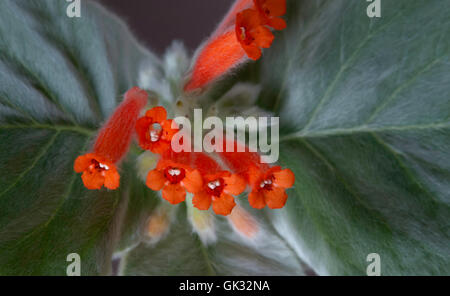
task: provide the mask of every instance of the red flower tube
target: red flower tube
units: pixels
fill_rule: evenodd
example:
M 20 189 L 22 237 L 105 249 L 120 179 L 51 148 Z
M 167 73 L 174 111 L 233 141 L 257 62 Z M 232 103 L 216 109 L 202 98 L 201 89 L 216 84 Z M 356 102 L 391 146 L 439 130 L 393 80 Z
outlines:
M 234 28 L 237 14 L 244 9 L 253 6 L 252 0 L 237 0 L 226 15 L 221 23 L 205 44 L 198 54 L 193 65 L 190 78 L 183 89 L 188 92 L 203 88 L 211 82 L 217 79 L 241 63 L 245 61 L 246 55 L 236 36 Z
M 274 36 L 267 26 L 280 30 L 286 28 L 286 22 L 280 17 L 286 13 L 286 0 L 237 0 L 210 39 L 205 44 L 197 56 L 194 64 L 192 68 L 191 75 L 184 88 L 185 92 L 191 92 L 195 90 L 202 89 L 210 83 L 216 80 L 248 59 L 258 60 L 261 56 L 261 48 L 269 48 L 273 42 Z
M 117 171 L 116 165 L 128 151 L 131 142 L 136 121 L 142 109 L 147 103 L 147 93 L 139 88 L 134 87 L 125 94 L 125 99 L 116 109 L 112 115 L 100 130 L 96 139 L 92 152 L 79 157 L 75 160 L 74 169 L 77 173 L 82 173 L 82 179 L 86 188 L 91 189 L 100 189 L 103 185 L 107 188 L 112 189 L 118 188 L 120 177 Z

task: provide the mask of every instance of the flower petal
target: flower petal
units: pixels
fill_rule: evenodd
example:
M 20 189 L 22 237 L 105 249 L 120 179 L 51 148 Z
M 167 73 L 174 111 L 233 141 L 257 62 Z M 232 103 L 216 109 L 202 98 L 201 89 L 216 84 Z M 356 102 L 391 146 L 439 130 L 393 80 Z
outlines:
M 85 171 L 82 175 L 82 180 L 86 188 L 90 190 L 94 190 L 101 189 L 104 183 L 105 178 L 101 175 L 101 173 L 96 172 L 90 173 L 92 172 Z
M 150 151 L 156 154 L 162 154 L 167 151 L 168 151 L 171 145 L 171 143 L 163 140 L 158 140 L 158 141 L 151 143 L 148 146 Z
M 255 42 L 257 46 L 264 48 L 269 48 L 271 45 L 275 37 L 274 36 L 272 32 L 267 28 L 263 26 L 258 26 L 252 31 L 252 35 L 255 39 Z
M 91 165 L 91 161 L 93 158 L 91 154 L 84 154 L 86 155 L 78 156 L 76 159 L 74 163 L 74 168 L 75 172 L 80 173 L 84 171 Z
M 284 189 L 282 188 L 273 187 L 271 190 L 264 190 L 264 198 L 266 203 L 269 208 L 274 209 L 278 209 L 283 207 L 286 203 L 288 197 Z
M 230 214 L 236 204 L 234 200 L 233 196 L 224 193 L 219 197 L 214 199 L 212 203 L 213 209 L 216 214 L 226 216 Z
M 227 193 L 235 196 L 240 194 L 244 191 L 246 187 L 246 183 L 244 179 L 235 174 L 234 174 L 229 177 L 224 177 L 225 185 L 224 191 Z
M 114 190 L 118 188 L 120 183 L 120 176 L 116 169 L 115 168 L 111 168 L 110 170 L 105 171 L 105 175 L 104 177 L 105 181 L 104 182 L 104 186 L 109 189 Z
M 192 171 L 187 171 L 185 177 L 182 181 L 182 185 L 186 188 L 187 191 L 191 193 L 195 193 L 199 192 L 202 188 L 203 182 L 202 177 L 199 171 L 198 170 L 194 170 Z
M 172 128 L 172 123 L 173 125 L 174 121 L 170 119 L 171 120 L 165 120 L 161 122 L 162 133 L 161 134 L 161 139 L 165 140 L 166 141 L 171 141 L 174 135 L 179 131 L 178 127 L 174 128 Z M 177 126 L 175 123 L 174 126 Z
M 158 106 L 151 109 L 146 112 L 145 116 L 149 118 L 154 122 L 160 123 L 167 119 L 167 112 L 165 108 L 161 106 Z
M 267 16 L 276 17 L 284 15 L 286 12 L 286 0 L 254 0 L 255 6 L 262 10 L 266 13 L 262 7 L 266 8 L 268 13 Z
M 163 173 L 155 169 L 155 170 L 150 171 L 147 176 L 146 183 L 147 187 L 155 191 L 158 191 L 162 189 L 166 181 L 166 180 Z
M 250 9 L 246 9 L 236 15 L 236 24 L 238 28 L 243 27 L 249 30 L 251 30 L 259 26 L 264 25 L 264 19 L 263 19 L 258 11 L 254 9 L 248 8 Z M 237 33 L 240 33 L 239 30 L 237 30 Z
M 207 192 L 201 191 L 197 193 L 196 193 L 193 198 L 192 201 L 193 205 L 200 210 L 208 210 L 210 207 L 212 200 L 211 196 L 206 193 Z
M 254 165 L 249 165 L 246 173 L 247 177 L 247 180 L 250 186 L 254 188 L 259 188 L 259 186 L 263 178 L 263 173 L 261 169 Z
M 185 189 L 179 184 L 167 184 L 163 189 L 162 193 L 162 197 L 172 204 L 178 204 L 184 201 L 185 201 L 186 193 Z
M 268 25 L 276 30 L 284 30 L 287 26 L 287 24 L 285 20 L 281 18 L 275 17 L 277 18 L 271 18 L 269 21 Z
M 258 209 L 263 209 L 266 205 L 265 200 L 263 195 L 260 191 L 254 190 L 249 194 L 248 199 L 249 203 L 253 208 Z
M 280 171 L 272 173 L 275 179 L 274 180 L 274 184 L 279 187 L 286 188 L 291 188 L 294 184 L 295 180 L 295 176 L 293 172 L 289 169 L 285 169 Z

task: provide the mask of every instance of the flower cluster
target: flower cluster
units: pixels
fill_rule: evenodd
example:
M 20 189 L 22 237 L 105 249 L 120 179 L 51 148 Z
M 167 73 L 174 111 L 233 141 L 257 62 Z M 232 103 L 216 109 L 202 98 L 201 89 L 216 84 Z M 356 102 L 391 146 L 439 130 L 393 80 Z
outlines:
M 283 207 L 287 199 L 285 189 L 292 187 L 294 182 L 294 175 L 291 170 L 278 167 L 270 167 L 266 164 L 261 163 L 259 154 L 249 152 L 246 147 L 244 152 L 223 152 L 218 154 L 231 169 L 231 171 L 225 170 L 211 157 L 201 152 L 174 152 L 171 147 L 170 142 L 177 130 L 172 120 L 167 118 L 167 113 L 163 107 L 156 107 L 147 111 L 146 115 L 138 120 L 136 126 L 140 146 L 144 149 L 160 154 L 160 159 L 155 168 L 148 173 L 145 184 L 151 189 L 157 191 L 162 190 L 162 197 L 173 205 L 185 201 L 187 192 L 194 195 L 192 202 L 197 209 L 208 210 L 211 206 L 216 214 L 223 215 L 229 215 L 235 206 L 235 197 L 244 192 L 249 184 L 251 191 L 249 201 L 251 206 L 258 209 L 264 208 L 267 204 L 269 208 L 275 209 Z M 231 144 L 237 147 L 237 142 Z
M 172 148 L 172 141 L 180 130 L 174 121 L 168 118 L 166 109 L 160 106 L 154 107 L 141 114 L 148 101 L 148 93 L 134 86 L 125 94 L 125 98 L 99 132 L 92 151 L 77 158 L 74 164 L 74 170 L 82 175 L 82 180 L 86 188 L 93 190 L 105 187 L 111 190 L 119 188 L 120 179 L 118 165 L 129 149 L 133 136 L 137 136 L 139 145 L 142 149 L 158 155 L 158 160 L 153 169 L 147 169 L 145 182 L 148 188 L 161 192 L 162 198 L 174 205 L 188 200 L 197 210 L 209 210 L 211 207 L 216 214 L 226 216 L 231 214 L 236 205 L 235 198 L 249 189 L 248 199 L 252 208 L 261 209 L 267 206 L 272 209 L 282 208 L 287 200 L 286 189 L 293 186 L 295 178 L 292 171 L 278 166 L 272 167 L 262 162 L 258 153 L 249 151 L 248 147 L 228 138 L 226 146 L 235 147 L 234 152 L 219 152 L 212 154 L 197 152 L 175 152 Z M 198 56 L 191 76 L 184 88 L 186 94 L 195 89 L 201 88 L 239 63 L 245 55 L 252 59 L 259 59 L 261 55 L 261 48 L 268 48 L 275 37 L 269 28 L 280 30 L 286 27 L 285 21 L 280 17 L 286 13 L 286 0 L 238 0 L 218 28 L 216 32 Z M 241 228 L 242 221 L 250 221 L 252 226 L 242 232 L 251 237 L 256 231 L 257 225 L 241 208 L 231 219 L 235 228 Z M 191 143 L 184 142 L 188 147 Z
M 132 135 L 132 124 L 137 134 L 140 147 L 160 155 L 159 161 L 154 169 L 148 172 L 146 179 L 146 184 L 151 190 L 162 191 L 162 197 L 172 204 L 178 204 L 185 201 L 187 191 L 195 196 L 192 200 L 193 206 L 200 210 L 208 210 L 211 206 L 216 214 L 229 216 L 236 204 L 235 197 L 243 193 L 249 185 L 250 189 L 249 200 L 251 206 L 258 209 L 268 207 L 274 209 L 283 207 L 286 202 L 287 196 L 284 189 L 292 187 L 294 182 L 294 174 L 288 169 L 283 170 L 279 167 L 270 167 L 266 164 L 261 163 L 259 154 L 250 152 L 245 147 L 244 152 L 223 152 L 217 154 L 232 171 L 225 169 L 209 155 L 199 152 L 174 152 L 171 147 L 171 140 L 178 130 L 172 119 L 167 119 L 167 111 L 162 107 L 158 106 L 147 111 L 143 117 L 136 119 L 147 99 L 145 92 L 134 87 L 126 95 L 124 100 L 99 134 L 93 152 L 84 155 L 77 158 L 74 165 L 75 172 L 83 172 L 82 179 L 85 187 L 89 189 L 100 189 L 103 185 L 107 188 L 114 189 L 118 188 L 120 179 L 116 164 L 126 152 Z M 233 146 L 237 147 L 237 143 L 233 141 Z

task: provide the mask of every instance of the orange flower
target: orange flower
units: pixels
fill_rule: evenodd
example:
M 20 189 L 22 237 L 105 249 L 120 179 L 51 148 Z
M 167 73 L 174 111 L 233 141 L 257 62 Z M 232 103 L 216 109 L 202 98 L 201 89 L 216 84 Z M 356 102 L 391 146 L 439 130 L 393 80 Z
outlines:
M 285 189 L 292 187 L 295 181 L 295 177 L 293 173 L 290 169 L 284 169 L 282 170 L 280 166 L 273 167 L 264 172 L 260 167 L 250 166 L 248 174 L 249 183 L 253 191 L 249 195 L 249 202 L 252 207 L 257 209 L 261 209 L 267 206 L 272 209 L 278 209 L 283 207 L 287 200 L 287 196 Z
M 258 11 L 253 9 L 247 9 L 237 14 L 236 20 L 236 24 L 235 29 L 237 38 L 243 48 L 247 54 L 250 59 L 257 60 L 262 56 L 261 48 L 269 48 L 274 40 L 274 36 L 268 28 L 264 26 L 264 20 Z
M 193 193 L 197 193 L 202 187 L 202 178 L 198 170 L 193 170 L 187 165 L 163 158 L 158 163 L 156 168 L 148 173 L 146 181 L 146 185 L 151 189 L 157 191 L 162 190 L 162 197 L 172 204 L 177 204 L 183 202 L 186 196 L 186 191 Z
M 239 176 L 226 171 L 220 172 L 203 176 L 204 182 L 203 190 L 200 191 L 193 196 L 193 205 L 200 210 L 208 210 L 212 204 L 213 209 L 216 214 L 225 216 L 229 215 L 236 204 L 233 195 L 235 196 L 241 194 L 245 189 L 246 185 L 244 180 Z
M 277 30 L 281 30 L 285 29 L 287 25 L 284 19 L 280 18 L 286 13 L 286 0 L 253 0 L 256 8 L 264 19 L 266 24 L 271 27 Z
M 167 118 L 167 112 L 163 107 L 159 106 L 147 111 L 144 117 L 139 118 L 136 124 L 136 130 L 139 140 L 139 144 L 142 149 L 151 151 L 160 154 L 169 149 L 171 145 L 171 141 L 173 137 L 178 131 L 178 129 L 173 129 L 172 124 L 173 120 Z
M 287 197 L 285 190 L 293 186 L 295 179 L 293 172 L 289 169 L 282 170 L 280 166 L 270 167 L 266 164 L 261 162 L 260 155 L 255 152 L 250 152 L 248 147 L 233 140 L 227 138 L 226 142 L 229 147 L 234 146 L 234 152 L 223 152 L 218 154 L 227 166 L 246 180 L 253 191 L 249 195 L 249 202 L 252 207 L 259 209 L 263 209 L 266 205 L 270 208 L 275 209 L 283 207 L 286 203 Z M 236 152 L 239 147 L 244 152 Z
M 133 135 L 135 125 L 140 112 L 147 103 L 147 92 L 136 87 L 132 87 L 125 95 L 125 99 L 117 108 L 99 132 L 93 147 L 93 152 L 79 157 L 75 160 L 74 169 L 77 173 L 83 172 L 82 179 L 86 188 L 91 189 L 100 189 L 103 185 L 107 188 L 112 189 L 116 189 L 119 185 L 120 177 L 115 166 L 126 154 L 129 148 Z
M 91 153 L 89 153 L 82 156 L 80 156 L 75 160 L 74 167 L 75 172 L 79 173 L 83 173 L 82 178 L 84 184 L 86 188 L 91 190 L 96 189 L 100 189 L 104 185 L 105 187 L 113 190 L 119 188 L 119 183 L 120 177 L 114 164 L 105 158 L 101 156 Z

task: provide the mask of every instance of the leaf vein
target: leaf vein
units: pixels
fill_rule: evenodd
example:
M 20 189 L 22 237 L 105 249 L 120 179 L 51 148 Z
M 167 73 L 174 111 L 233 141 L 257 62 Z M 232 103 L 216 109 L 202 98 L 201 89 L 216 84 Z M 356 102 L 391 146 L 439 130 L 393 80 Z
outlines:
M 48 151 L 51 147 L 60 133 L 60 131 L 56 131 L 49 141 L 38 154 L 29 167 L 20 174 L 13 183 L 12 183 L 4 190 L 0 193 L 0 198 L 7 192 L 16 186 L 22 178 L 26 176 L 37 164 Z

